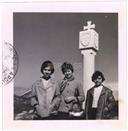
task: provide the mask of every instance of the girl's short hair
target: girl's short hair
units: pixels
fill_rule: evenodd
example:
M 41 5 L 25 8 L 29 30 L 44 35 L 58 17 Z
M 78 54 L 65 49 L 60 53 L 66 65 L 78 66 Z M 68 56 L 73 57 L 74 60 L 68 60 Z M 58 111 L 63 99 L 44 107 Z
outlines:
M 95 71 L 92 76 L 92 81 L 94 82 L 98 77 L 99 76 L 103 77 L 102 78 L 102 83 L 105 79 L 103 73 L 99 71 Z
M 61 67 L 62 73 L 64 74 L 67 69 L 69 69 L 73 72 L 74 72 L 74 68 L 73 68 L 72 64 L 68 63 L 69 62 L 64 62 Z
M 46 62 L 45 60 L 42 64 L 41 68 L 41 72 L 43 75 L 43 69 L 46 67 L 50 67 L 51 69 L 51 74 L 55 73 L 54 72 L 54 66 L 52 62 L 48 60 Z

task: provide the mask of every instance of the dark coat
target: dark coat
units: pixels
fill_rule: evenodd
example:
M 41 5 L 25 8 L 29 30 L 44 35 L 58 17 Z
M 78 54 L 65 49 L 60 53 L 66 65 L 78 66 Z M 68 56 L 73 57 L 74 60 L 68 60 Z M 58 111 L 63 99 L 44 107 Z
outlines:
M 96 115 L 96 119 L 110 119 L 111 117 L 111 113 L 113 108 L 115 104 L 115 100 L 113 94 L 112 95 L 112 90 L 108 89 L 108 88 L 103 86 L 98 102 L 97 110 Z M 92 87 L 92 88 L 88 90 L 86 100 L 85 109 L 86 119 L 90 119 L 91 114 L 90 110 L 91 111 L 93 99 L 94 87 Z

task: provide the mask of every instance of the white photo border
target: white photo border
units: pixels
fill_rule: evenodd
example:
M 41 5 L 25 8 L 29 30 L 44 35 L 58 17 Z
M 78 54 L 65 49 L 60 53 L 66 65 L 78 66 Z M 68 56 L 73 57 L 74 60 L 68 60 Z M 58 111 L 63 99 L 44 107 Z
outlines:
M 3 3 L 2 6 L 2 43 L 7 42 L 12 44 L 13 46 L 13 13 L 16 12 L 40 12 L 44 13 L 48 12 L 52 12 L 56 13 L 59 12 L 76 13 L 74 12 L 80 13 L 84 12 L 85 13 L 118 13 L 118 59 L 119 63 L 118 74 L 118 79 L 119 85 L 118 83 L 119 99 L 119 120 L 99 120 L 91 121 L 93 120 L 87 121 L 89 120 L 77 121 L 31 121 L 19 120 L 17 121 L 13 119 L 13 81 L 7 85 L 2 87 L 2 93 L 3 121 L 3 128 L 6 129 L 34 129 L 32 130 L 39 129 L 47 129 L 47 128 L 51 129 L 56 128 L 60 129 L 63 128 L 64 130 L 69 129 L 79 129 L 83 130 L 88 129 L 96 129 L 98 128 L 103 129 L 107 129 L 114 128 L 121 129 L 126 127 L 126 114 L 127 96 L 126 87 L 127 89 L 126 68 L 126 53 L 127 55 L 126 49 L 127 45 L 126 44 L 126 9 L 125 2 L 41 2 L 37 3 L 33 2 L 35 3 Z

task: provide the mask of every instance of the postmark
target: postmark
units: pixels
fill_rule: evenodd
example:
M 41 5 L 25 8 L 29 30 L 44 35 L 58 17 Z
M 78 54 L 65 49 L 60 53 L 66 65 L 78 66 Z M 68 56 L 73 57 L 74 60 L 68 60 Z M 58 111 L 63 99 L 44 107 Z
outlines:
M 16 51 L 13 45 L 8 42 L 4 42 L 2 50 L 2 84 L 5 85 L 6 85 L 12 81 L 16 74 L 18 70 L 19 61 L 17 52 Z

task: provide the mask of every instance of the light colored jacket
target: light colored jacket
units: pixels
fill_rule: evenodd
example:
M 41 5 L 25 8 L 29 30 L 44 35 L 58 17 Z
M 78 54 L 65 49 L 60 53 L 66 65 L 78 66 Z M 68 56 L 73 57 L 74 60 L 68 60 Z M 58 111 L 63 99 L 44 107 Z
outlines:
M 79 82 L 74 78 L 73 78 L 67 82 L 66 85 L 66 86 L 62 93 L 60 91 L 60 100 L 61 98 L 60 102 L 59 111 L 62 112 L 69 113 L 69 111 L 80 111 L 80 106 L 79 104 L 83 105 L 82 104 L 82 103 L 84 100 L 85 99 L 84 94 L 83 88 Z M 78 95 L 77 99 L 75 103 L 71 102 L 67 103 L 69 102 L 66 102 L 66 98 L 72 96 L 72 97 L 76 97 L 75 94 L 76 90 L 78 91 Z M 58 91 L 57 91 L 58 93 L 61 89 L 61 84 L 63 80 L 59 82 Z M 79 102 L 77 101 L 78 99 L 79 101 Z
M 56 90 L 56 82 L 51 78 L 48 83 L 47 85 L 48 86 L 44 88 L 44 86 L 42 80 L 42 79 L 36 81 L 32 86 L 31 102 L 32 107 L 33 106 L 36 105 L 35 107 L 38 115 L 42 117 L 48 117 L 52 111 L 57 107 L 55 106 L 59 104 L 56 103 L 59 103 L 59 99 L 54 99 L 53 101 L 53 99 L 55 96 L 56 93 L 57 95 Z
M 115 101 L 114 97 L 112 93 L 112 92 L 113 91 L 108 88 L 104 86 L 103 86 L 98 102 L 97 110 L 96 115 L 96 119 L 109 119 L 111 118 L 111 114 L 114 104 L 115 106 Z M 92 107 L 93 96 L 94 92 L 94 87 L 92 87 L 92 88 L 88 90 L 86 100 L 85 109 L 86 119 L 90 119 L 91 112 L 90 111 Z M 105 108 L 109 109 L 108 110 L 108 112 L 106 112 Z

